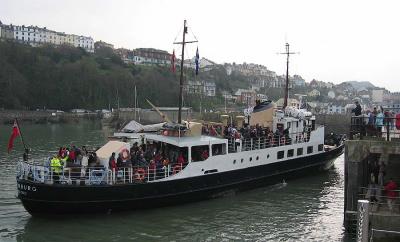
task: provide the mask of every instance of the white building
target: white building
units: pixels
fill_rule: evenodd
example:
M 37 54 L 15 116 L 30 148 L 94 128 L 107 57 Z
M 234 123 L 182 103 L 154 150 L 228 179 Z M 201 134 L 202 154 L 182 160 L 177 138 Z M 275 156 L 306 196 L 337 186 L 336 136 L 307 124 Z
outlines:
M 320 96 L 320 91 L 319 91 L 315 89 L 312 90 L 312 91 L 307 94 L 312 97 Z
M 67 44 L 71 45 L 75 47 L 80 47 L 84 49 L 88 52 L 94 53 L 94 42 L 92 37 L 80 36 L 71 34 L 67 34 L 47 29 L 46 27 L 42 28 L 35 26 L 19 26 L 9 25 L 13 32 L 12 38 L 17 41 L 28 44 L 32 46 L 39 46 L 44 44 L 48 44 L 59 45 Z
M 346 113 L 346 107 L 344 106 L 332 104 L 328 104 L 326 112 L 328 114 L 337 114 Z
M 210 60 L 203 57 L 204 58 L 200 58 L 199 63 L 199 69 L 203 71 L 208 71 L 215 67 L 217 64 L 214 62 Z M 184 67 L 194 69 L 196 68 L 195 59 L 195 57 L 191 58 L 193 59 L 186 59 L 184 62 Z
M 188 84 L 184 87 L 185 91 L 186 91 L 191 94 L 198 94 L 210 97 L 214 97 L 216 94 L 216 86 L 214 82 L 200 81 L 188 81 Z

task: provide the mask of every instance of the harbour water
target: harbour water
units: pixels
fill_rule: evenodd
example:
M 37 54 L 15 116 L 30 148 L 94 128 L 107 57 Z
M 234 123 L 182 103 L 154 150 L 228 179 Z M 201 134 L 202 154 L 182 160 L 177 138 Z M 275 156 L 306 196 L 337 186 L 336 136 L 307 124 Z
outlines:
M 178 206 L 139 211 L 98 215 L 79 215 L 57 219 L 34 218 L 29 215 L 16 197 L 15 162 L 22 155 L 22 145 L 19 139 L 15 141 L 15 148 L 11 155 L 7 154 L 6 147 L 11 130 L 10 126 L 0 125 L 0 241 L 129 241 L 133 240 L 138 241 L 346 241 L 351 240 L 344 235 L 343 218 L 344 155 L 338 158 L 333 169 L 320 174 L 293 180 L 288 179 L 285 183 L 236 194 L 228 194 L 221 198 Z M 112 131 L 102 127 L 100 122 L 83 122 L 76 124 L 65 124 L 43 125 L 27 124 L 22 126 L 24 138 L 32 149 L 36 158 L 43 159 L 59 147 L 74 144 L 79 146 L 84 145 L 95 147 L 103 144 Z

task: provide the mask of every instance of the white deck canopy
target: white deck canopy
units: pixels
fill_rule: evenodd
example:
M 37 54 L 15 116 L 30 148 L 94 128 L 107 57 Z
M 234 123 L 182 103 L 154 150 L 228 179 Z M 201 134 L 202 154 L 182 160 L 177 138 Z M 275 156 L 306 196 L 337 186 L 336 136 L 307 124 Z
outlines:
M 118 153 L 125 149 L 130 149 L 130 147 L 129 143 L 122 142 L 118 141 L 110 141 L 107 143 L 98 150 L 96 152 L 98 159 L 99 157 L 100 162 L 103 166 L 108 167 L 108 161 L 114 151 L 116 155 L 117 158 Z
M 152 134 L 146 134 L 146 139 L 149 140 L 157 141 L 166 143 L 180 147 L 197 146 L 201 145 L 218 144 L 223 144 L 227 143 L 227 140 L 225 139 L 215 137 L 205 136 L 178 137 L 168 136 L 167 136 Z

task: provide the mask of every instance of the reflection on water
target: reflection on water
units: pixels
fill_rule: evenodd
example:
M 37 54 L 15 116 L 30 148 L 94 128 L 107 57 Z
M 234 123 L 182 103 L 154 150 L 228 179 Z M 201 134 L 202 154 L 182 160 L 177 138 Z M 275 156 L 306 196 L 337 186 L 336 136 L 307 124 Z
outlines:
M 0 198 L 0 240 L 11 241 L 126 241 L 130 240 L 145 241 L 169 240 L 176 241 L 219 241 L 223 240 L 298 241 L 335 241 L 342 240 L 344 231 L 342 226 L 343 216 L 343 156 L 337 159 L 335 168 L 325 173 L 294 180 L 287 180 L 285 184 L 280 184 L 237 194 L 231 194 L 223 198 L 172 207 L 106 215 L 78 215 L 73 217 L 49 219 L 43 218 L 33 218 L 24 210 L 19 201 L 15 198 L 16 190 L 14 173 L 15 167 L 15 155 L 8 157 L 1 152 L 0 161 L 0 169 L 5 173 L 0 182 L 1 191 Z M 79 145 L 86 143 L 95 146 L 104 143 L 108 133 L 103 131 L 98 123 L 86 123 L 77 125 L 31 125 L 24 128 L 26 139 L 37 151 L 37 157 L 45 157 L 48 151 L 55 150 L 60 145 L 73 143 Z M 0 126 L 0 150 L 6 150 L 5 144 L 11 129 L 7 127 Z

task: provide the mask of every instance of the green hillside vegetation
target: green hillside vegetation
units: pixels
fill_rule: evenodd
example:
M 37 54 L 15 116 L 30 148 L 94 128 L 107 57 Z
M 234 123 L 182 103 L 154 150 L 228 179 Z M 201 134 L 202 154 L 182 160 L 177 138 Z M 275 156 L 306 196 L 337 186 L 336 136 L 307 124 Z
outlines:
M 169 66 L 144 66 L 126 65 L 111 49 L 105 48 L 99 50 L 94 54 L 88 54 L 83 49 L 66 46 L 57 46 L 48 45 L 34 48 L 30 46 L 12 42 L 0 42 L 0 108 L 9 109 L 52 109 L 69 110 L 74 108 L 97 109 L 112 107 L 116 108 L 119 100 L 120 107 L 134 107 L 134 87 L 137 86 L 138 100 L 141 107 L 148 107 L 144 99 L 149 98 L 156 106 L 177 106 L 178 101 L 179 83 L 178 73 L 172 73 Z M 226 75 L 225 70 L 222 66 L 208 72 L 200 73 L 197 79 L 215 81 L 217 85 L 217 97 L 208 99 L 193 95 L 183 97 L 186 105 L 198 110 L 201 99 L 203 108 L 212 108 L 223 103 L 220 90 L 233 90 L 238 87 L 246 87 L 242 77 L 231 77 Z M 194 79 L 193 70 L 185 70 L 185 80 Z
M 172 73 L 169 66 L 143 66 L 127 65 L 109 48 L 98 49 L 95 54 L 86 53 L 83 49 L 67 46 L 59 46 L 47 45 L 40 47 L 32 47 L 28 45 L 5 41 L 0 41 L 0 108 L 7 109 L 24 109 L 28 110 L 45 109 L 51 109 L 68 110 L 78 108 L 93 110 L 111 107 L 116 109 L 118 102 L 121 107 L 134 107 L 134 87 L 137 87 L 139 106 L 143 108 L 149 107 L 145 101 L 146 98 L 151 100 L 156 106 L 177 106 L 179 89 L 179 67 L 176 73 Z M 195 79 L 215 82 L 217 89 L 216 97 L 206 97 L 199 95 L 184 95 L 184 105 L 193 107 L 196 112 L 201 107 L 208 110 L 224 106 L 224 99 L 221 94 L 223 90 L 232 93 L 239 88 L 248 88 L 252 77 L 247 77 L 235 72 L 228 76 L 225 69 L 222 65 L 218 65 L 209 71 L 200 71 L 199 75 L 195 77 L 194 70 L 188 69 L 184 70 L 186 81 Z M 283 96 L 283 89 L 267 88 L 260 91 L 265 94 L 272 100 L 276 100 Z M 306 88 L 291 89 L 291 93 L 306 93 L 312 89 Z M 327 90 L 321 90 L 322 96 L 313 99 L 321 101 L 326 98 Z

